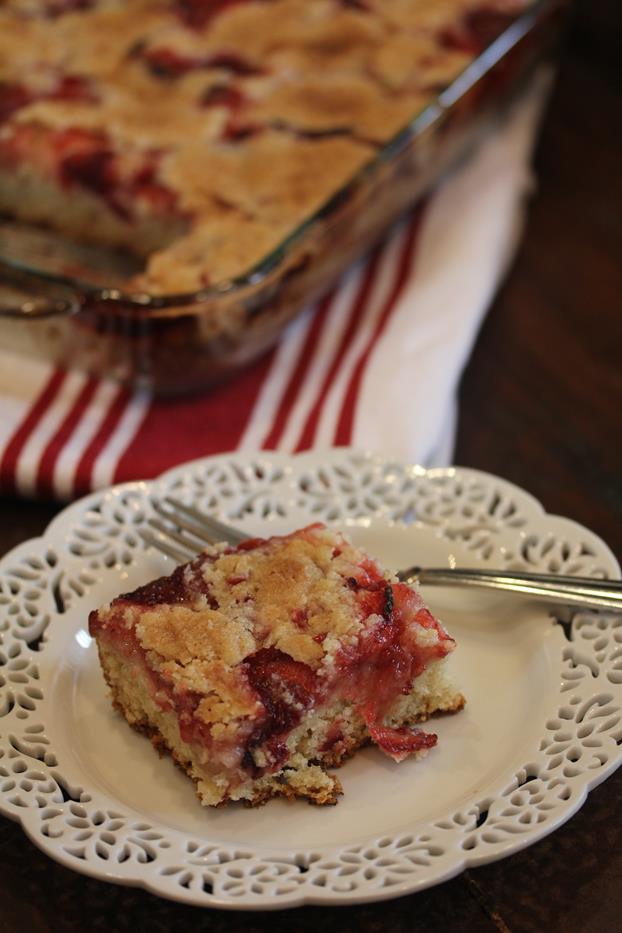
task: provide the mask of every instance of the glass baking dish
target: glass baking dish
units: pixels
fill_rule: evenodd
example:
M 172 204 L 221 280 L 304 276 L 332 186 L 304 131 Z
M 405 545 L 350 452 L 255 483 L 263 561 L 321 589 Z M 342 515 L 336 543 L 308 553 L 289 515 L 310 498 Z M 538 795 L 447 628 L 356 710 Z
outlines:
M 505 29 L 450 85 L 436 96 L 356 174 L 255 267 L 234 280 L 221 282 L 198 292 L 160 297 L 124 292 L 123 283 L 135 270 L 132 261 L 101 249 L 63 241 L 59 234 L 0 219 L 0 340 L 2 346 L 165 394 L 199 391 L 222 381 L 268 349 L 297 312 L 331 286 L 346 266 L 368 249 L 384 231 L 490 129 L 541 63 L 552 56 L 563 19 L 564 0 L 539 0 Z

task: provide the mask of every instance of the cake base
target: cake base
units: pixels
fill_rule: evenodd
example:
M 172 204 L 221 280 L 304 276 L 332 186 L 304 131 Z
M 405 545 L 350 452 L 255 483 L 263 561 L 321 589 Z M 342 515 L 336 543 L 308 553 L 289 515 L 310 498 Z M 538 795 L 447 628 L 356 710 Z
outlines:
M 136 663 L 131 679 L 127 674 L 127 659 L 119 657 L 115 649 L 100 642 L 98 647 L 101 666 L 111 693 L 113 706 L 135 730 L 147 737 L 160 756 L 169 754 L 178 766 L 193 782 L 200 802 L 205 806 L 222 806 L 231 801 L 238 801 L 250 807 L 260 806 L 275 797 L 302 798 L 315 805 L 335 805 L 343 791 L 339 779 L 325 769 L 339 767 L 361 747 L 371 744 L 372 740 L 362 717 L 348 701 L 338 700 L 306 716 L 287 738 L 289 757 L 279 771 L 245 782 L 228 791 L 226 778 L 222 771 L 211 767 L 203 747 L 186 742 L 181 737 L 177 714 L 161 709 L 155 701 L 147 679 Z M 442 663 L 436 661 L 417 679 L 415 690 L 398 698 L 385 717 L 385 725 L 393 729 L 411 728 L 437 714 L 458 712 L 465 704 L 465 698 L 455 690 Z M 424 757 L 429 750 L 424 748 L 414 754 L 415 759 Z M 336 737 L 333 726 L 340 722 L 340 738 Z

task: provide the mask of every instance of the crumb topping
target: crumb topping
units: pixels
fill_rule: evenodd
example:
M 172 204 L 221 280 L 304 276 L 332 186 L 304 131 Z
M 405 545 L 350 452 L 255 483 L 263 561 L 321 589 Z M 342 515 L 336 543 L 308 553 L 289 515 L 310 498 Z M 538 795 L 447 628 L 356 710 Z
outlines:
M 124 598 L 122 611 L 128 625 L 133 626 L 140 645 L 158 659 L 185 667 L 194 661 L 221 662 L 232 668 L 261 648 L 277 648 L 296 660 L 317 668 L 339 645 L 348 643 L 373 620 L 362 609 L 351 581 L 361 573 L 361 553 L 341 537 L 320 527 L 311 527 L 298 534 L 269 540 L 251 548 L 228 553 L 209 548 L 204 555 L 167 579 L 164 584 L 151 584 L 134 594 L 138 604 Z
M 232 618 L 239 614 L 252 622 L 257 647 L 276 647 L 298 660 L 315 666 L 326 652 L 321 637 L 330 633 L 339 639 L 361 625 L 353 591 L 348 586 L 347 580 L 355 572 L 358 553 L 341 539 L 322 530 L 314 530 L 304 535 L 281 539 L 256 549 L 223 556 L 217 562 L 205 564 L 202 575 L 223 612 Z
M 254 649 L 254 639 L 244 626 L 243 621 L 208 608 L 197 610 L 182 605 L 160 606 L 142 613 L 136 626 L 136 631 L 140 642 L 146 651 L 154 651 L 167 661 L 176 661 L 185 666 L 195 659 L 208 661 L 221 660 L 227 665 L 234 666 Z

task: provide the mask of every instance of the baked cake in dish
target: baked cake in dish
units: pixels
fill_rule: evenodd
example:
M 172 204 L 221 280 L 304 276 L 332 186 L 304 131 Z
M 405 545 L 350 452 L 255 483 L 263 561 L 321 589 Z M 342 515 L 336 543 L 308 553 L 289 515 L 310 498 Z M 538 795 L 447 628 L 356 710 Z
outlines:
M 130 250 L 145 259 L 145 270 L 128 282 L 128 289 L 160 294 L 188 293 L 245 274 L 319 208 L 429 102 L 533 0 L 133 0 L 4 0 L 0 8 L 0 211 L 24 221 L 48 225 L 71 237 Z
M 342 790 L 338 780 L 327 771 L 370 740 L 395 761 L 423 756 L 436 744 L 437 736 L 415 725 L 435 713 L 461 710 L 465 700 L 451 681 L 444 661 L 456 644 L 413 589 L 396 581 L 372 559 L 337 533 L 318 523 L 283 537 L 247 540 L 235 549 L 222 544 L 208 549 L 191 562 L 90 614 L 89 624 L 114 705 L 132 726 L 148 735 L 158 750 L 168 751 L 193 780 L 202 804 L 209 806 L 236 800 L 258 805 L 273 796 L 304 797 L 317 804 L 334 804 Z

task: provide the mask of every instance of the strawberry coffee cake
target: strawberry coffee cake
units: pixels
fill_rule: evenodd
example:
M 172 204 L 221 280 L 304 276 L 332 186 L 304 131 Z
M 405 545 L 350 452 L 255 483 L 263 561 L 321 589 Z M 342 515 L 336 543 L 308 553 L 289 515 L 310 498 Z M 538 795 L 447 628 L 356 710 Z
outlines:
M 315 212 L 467 67 L 469 63 L 534 0 L 132 0 L 4 0 L 0 5 L 0 211 L 22 221 L 49 226 L 68 238 L 129 250 L 144 260 L 144 270 L 128 281 L 127 288 L 161 295 L 192 292 L 245 274 Z
M 380 569 L 379 564 L 339 534 L 318 523 L 283 537 L 247 540 L 236 548 L 218 544 L 170 574 L 115 599 L 90 615 L 89 623 L 114 706 L 132 726 L 149 736 L 158 750 L 168 751 L 194 782 L 202 804 L 212 807 L 234 799 L 257 805 L 273 796 L 302 797 L 318 804 L 334 804 L 342 790 L 338 779 L 328 771 L 369 741 L 396 761 L 426 755 L 438 738 L 416 725 L 438 712 L 456 712 L 465 701 L 450 679 L 445 660 L 456 644 L 411 588 Z

